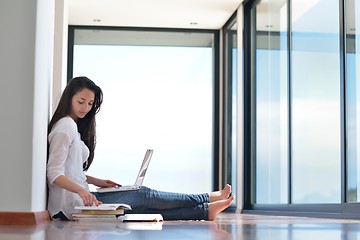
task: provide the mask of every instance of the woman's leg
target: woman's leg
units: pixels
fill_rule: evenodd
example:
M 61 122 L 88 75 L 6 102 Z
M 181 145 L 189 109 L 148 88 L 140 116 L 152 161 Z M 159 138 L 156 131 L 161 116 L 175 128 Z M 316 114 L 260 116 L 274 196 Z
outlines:
M 150 189 L 146 187 L 142 187 L 140 190 L 134 191 L 103 193 L 94 193 L 94 194 L 98 200 L 104 203 L 125 203 L 130 205 L 134 209 L 128 213 L 151 213 L 153 214 L 158 213 L 162 214 L 165 220 L 214 220 L 218 213 L 229 207 L 235 196 L 228 197 L 230 192 L 227 187 L 220 191 L 207 194 L 184 194 L 158 191 Z M 212 201 L 210 204 L 209 202 L 212 197 Z
M 143 187 L 139 190 L 135 191 L 118 192 L 102 193 L 94 193 L 94 194 L 98 200 L 104 203 L 125 203 L 130 205 L 134 210 L 137 208 L 160 209 L 165 209 L 180 208 L 197 206 L 197 205 L 210 202 L 210 195 L 206 193 L 204 194 L 185 194 L 159 191 L 147 188 L 148 187 Z
M 228 198 L 223 200 L 216 201 L 211 203 L 209 203 L 208 212 L 208 221 L 209 219 L 211 221 L 215 219 L 218 214 L 224 210 L 229 207 L 235 198 L 235 196 L 233 195 Z
M 208 220 L 208 203 L 204 203 L 196 206 L 180 208 L 162 209 L 138 208 L 134 211 L 129 211 L 128 213 L 132 213 L 137 214 L 135 213 L 144 214 L 160 214 L 162 215 L 164 220 Z
M 138 208 L 134 211 L 128 213 L 138 213 L 147 214 L 145 213 L 154 214 L 161 214 L 165 220 L 210 220 L 210 221 L 214 220 L 219 213 L 228 208 L 234 199 L 234 195 L 228 198 L 228 199 L 216 201 L 217 202 L 199 204 L 199 205 L 191 207 L 180 208 L 164 209 L 160 209 Z
M 218 191 L 212 192 L 208 195 L 210 195 L 210 202 L 214 202 L 216 201 L 228 199 L 231 193 L 231 185 L 227 184 L 226 185 L 223 189 Z

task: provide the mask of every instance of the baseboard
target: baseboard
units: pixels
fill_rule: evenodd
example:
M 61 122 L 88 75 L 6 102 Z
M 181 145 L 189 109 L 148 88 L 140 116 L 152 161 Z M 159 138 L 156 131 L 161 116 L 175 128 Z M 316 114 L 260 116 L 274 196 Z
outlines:
M 39 224 L 46 223 L 50 221 L 50 216 L 48 211 L 41 211 L 39 212 L 0 212 L 0 225 L 34 225 Z

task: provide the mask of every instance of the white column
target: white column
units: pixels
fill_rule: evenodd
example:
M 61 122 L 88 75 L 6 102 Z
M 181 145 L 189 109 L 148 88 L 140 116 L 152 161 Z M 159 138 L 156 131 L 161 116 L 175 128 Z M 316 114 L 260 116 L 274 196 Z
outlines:
M 56 108 L 61 96 L 61 94 L 66 85 L 67 81 L 67 60 L 68 38 L 68 0 L 55 0 L 55 30 L 54 53 L 54 68 L 53 77 L 54 79 L 52 87 L 51 85 L 52 93 L 51 106 L 52 108 L 49 113 L 51 117 Z
M 46 180 L 45 176 L 46 166 L 47 131 L 50 92 L 49 87 L 52 80 L 53 54 L 53 46 L 54 36 L 53 32 L 54 18 L 54 0 L 5 0 L 0 2 L 0 30 L 1 34 L 0 43 L 0 87 L 1 91 L 0 98 L 1 105 L 0 122 L 0 190 L 1 194 L 0 201 L 0 212 L 24 212 L 42 211 L 46 209 Z

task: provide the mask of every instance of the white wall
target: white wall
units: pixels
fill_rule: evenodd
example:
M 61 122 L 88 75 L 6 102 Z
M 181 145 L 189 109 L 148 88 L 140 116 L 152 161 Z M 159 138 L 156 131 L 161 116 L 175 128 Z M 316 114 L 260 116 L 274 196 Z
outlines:
M 53 108 L 49 111 L 51 117 L 56 108 L 61 96 L 62 92 L 66 85 L 67 81 L 67 61 L 68 39 L 68 10 L 69 6 L 68 0 L 55 0 L 55 29 L 54 52 L 54 70 L 53 75 L 52 96 L 51 102 L 50 106 Z
M 2 102 L 0 120 L 0 160 L 1 164 L 0 171 L 0 211 L 41 211 L 46 209 L 45 175 L 47 131 L 50 91 L 49 87 L 52 79 L 54 4 L 54 0 L 6 0 L 0 2 L 0 30 L 1 34 L 0 43 L 0 102 Z

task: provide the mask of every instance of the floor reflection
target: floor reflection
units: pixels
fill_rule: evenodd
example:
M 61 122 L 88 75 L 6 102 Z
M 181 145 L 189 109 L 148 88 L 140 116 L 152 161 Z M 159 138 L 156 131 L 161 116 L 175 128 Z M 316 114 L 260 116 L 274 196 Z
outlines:
M 281 240 L 285 239 L 290 240 L 324 239 L 329 240 L 345 240 L 360 239 L 360 221 L 328 219 L 265 216 L 255 215 L 227 214 L 221 214 L 215 222 L 199 221 L 168 221 L 157 223 L 125 223 L 113 221 L 98 221 L 52 222 L 48 224 L 33 226 L 0 226 L 0 240 L 17 240 L 21 239 L 42 240 L 66 240 L 70 239 L 81 240 L 102 240 L 125 239 L 133 240 L 138 239 L 189 239 L 220 240 L 241 239 L 264 240 L 272 239 Z
M 81 240 L 88 239 L 92 240 L 113 239 L 164 239 L 204 239 L 223 240 L 232 239 L 231 233 L 230 233 L 223 229 L 219 228 L 218 224 L 214 222 L 183 221 L 159 223 L 132 223 L 110 222 L 101 222 L 79 221 L 77 222 L 55 222 L 49 225 L 45 231 L 46 239 L 53 240 L 59 240 L 72 239 Z

